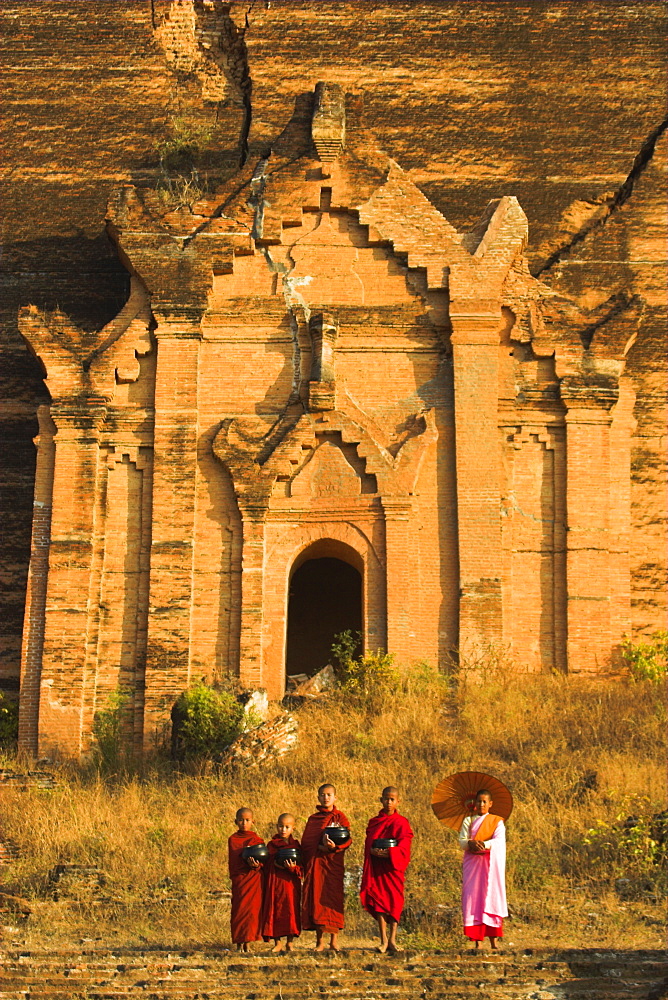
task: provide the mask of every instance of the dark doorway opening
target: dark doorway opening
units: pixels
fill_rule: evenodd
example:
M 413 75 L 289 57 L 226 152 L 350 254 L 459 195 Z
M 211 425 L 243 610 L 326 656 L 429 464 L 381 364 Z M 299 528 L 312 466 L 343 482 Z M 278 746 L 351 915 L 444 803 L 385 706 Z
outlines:
M 310 559 L 301 564 L 293 573 L 289 587 L 286 669 L 287 675 L 302 674 L 313 675 L 331 661 L 331 648 L 335 635 L 346 630 L 362 633 L 362 578 L 360 572 L 348 563 L 336 558 L 325 557 Z

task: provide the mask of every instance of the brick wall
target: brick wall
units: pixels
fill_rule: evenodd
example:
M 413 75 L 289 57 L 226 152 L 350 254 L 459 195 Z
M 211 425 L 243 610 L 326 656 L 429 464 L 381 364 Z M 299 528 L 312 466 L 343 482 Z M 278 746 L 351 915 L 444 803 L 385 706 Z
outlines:
M 134 734 L 138 743 L 160 739 L 172 702 L 190 678 L 240 668 L 245 681 L 281 690 L 286 589 L 292 560 L 325 533 L 366 561 L 365 627 L 402 656 L 442 661 L 452 646 L 497 642 L 529 669 L 606 670 L 616 665 L 624 631 L 649 632 L 665 622 L 663 562 L 665 397 L 662 97 L 658 83 L 665 11 L 657 4 L 569 6 L 507 5 L 376 4 L 368 7 L 362 33 L 354 4 L 275 3 L 254 8 L 199 2 L 84 5 L 62 1 L 5 6 L 9 109 L 16 126 L 6 152 L 13 190 L 6 216 L 5 404 L 9 474 L 5 477 L 7 597 L 0 682 L 15 685 L 23 627 L 22 733 L 33 748 L 37 721 L 28 700 L 42 686 L 43 734 L 74 750 L 86 745 L 93 713 L 122 677 L 135 689 Z M 169 210 L 157 190 L 159 148 L 178 118 L 206 137 L 199 165 L 212 182 L 197 205 Z M 311 140 L 312 90 L 326 60 L 347 94 L 343 114 L 331 114 L 338 97 L 317 105 L 324 160 L 316 158 Z M 318 491 L 339 474 L 304 465 L 324 436 L 341 448 L 346 496 L 328 509 Z M 37 405 L 49 407 L 56 432 L 40 429 L 32 562 L 28 576 Z M 131 317 L 128 268 L 142 278 L 142 318 Z M 53 541 L 48 559 L 39 522 L 53 496 Z M 329 315 L 332 341 L 317 341 L 311 318 Z M 17 330 L 17 309 L 32 303 L 20 326 L 32 356 Z M 324 342 L 332 352 L 320 367 L 313 359 Z

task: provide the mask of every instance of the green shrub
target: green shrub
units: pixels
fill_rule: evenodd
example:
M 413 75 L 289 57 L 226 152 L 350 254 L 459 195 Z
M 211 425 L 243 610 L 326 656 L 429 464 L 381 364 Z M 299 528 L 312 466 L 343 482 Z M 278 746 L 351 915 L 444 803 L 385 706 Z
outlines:
M 217 691 L 200 681 L 183 693 L 177 701 L 175 725 L 177 730 L 176 755 L 190 759 L 212 758 L 224 751 L 244 729 L 245 715 L 243 707 L 230 692 L 223 690 Z
M 377 711 L 381 709 L 385 700 L 396 695 L 401 687 L 401 676 L 394 664 L 394 655 L 379 650 L 362 653 L 355 658 L 354 654 L 361 642 L 359 635 L 347 631 L 337 635 L 332 646 L 332 654 L 337 664 L 336 671 L 341 689 L 352 701 L 372 711 Z
M 170 135 L 157 144 L 157 151 L 160 158 L 161 169 L 166 172 L 175 172 L 184 171 L 189 174 L 196 165 L 205 148 L 211 141 L 213 133 L 211 127 L 190 122 L 186 118 L 177 117 L 170 119 L 169 127 Z
M 19 703 L 17 699 L 8 698 L 5 694 L 0 694 L 0 747 L 7 748 L 13 747 L 16 743 L 18 738 L 18 721 Z
M 166 208 L 190 207 L 202 198 L 208 189 L 208 178 L 201 173 L 206 156 L 206 148 L 213 138 L 213 129 L 208 126 L 190 122 L 186 119 L 177 117 L 170 120 L 169 126 L 170 134 L 156 145 L 156 150 L 160 164 L 160 173 L 157 184 L 157 190 Z
M 637 681 L 647 680 L 657 682 L 666 680 L 668 661 L 668 631 L 661 630 L 652 634 L 649 642 L 634 643 L 629 636 L 625 636 L 622 645 L 622 655 L 633 679 Z
M 104 770 L 114 770 L 123 763 L 126 753 L 125 749 L 127 742 L 126 736 L 123 732 L 127 718 L 127 708 L 132 696 L 128 689 L 118 688 L 109 695 L 103 708 L 95 712 L 92 725 L 93 743 L 93 749 L 96 761 Z
M 665 893 L 667 877 L 667 847 L 668 833 L 666 813 L 651 814 L 639 811 L 648 807 L 649 801 L 633 803 L 637 810 L 637 815 L 625 815 L 625 811 L 621 812 L 610 822 L 599 820 L 594 827 L 590 828 L 577 846 L 575 856 L 579 861 L 579 868 L 584 863 L 585 872 L 592 880 L 607 884 L 612 880 L 618 892 L 629 898 L 644 896 L 661 896 Z

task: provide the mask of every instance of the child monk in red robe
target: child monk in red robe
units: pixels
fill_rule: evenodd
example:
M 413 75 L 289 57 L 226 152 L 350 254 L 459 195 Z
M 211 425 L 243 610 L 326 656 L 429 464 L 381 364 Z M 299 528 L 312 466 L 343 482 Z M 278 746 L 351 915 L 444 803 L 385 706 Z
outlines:
M 301 933 L 301 888 L 302 868 L 293 861 L 287 861 L 280 865 L 276 861 L 277 852 L 282 848 L 289 847 L 300 848 L 300 843 L 293 835 L 295 820 L 293 814 L 285 813 L 279 816 L 277 823 L 277 833 L 268 843 L 269 857 L 265 865 L 265 880 L 262 919 L 262 933 L 265 940 L 274 939 L 273 953 L 289 952 L 293 950 L 292 940 Z M 284 936 L 286 940 L 285 945 L 280 942 Z
M 235 821 L 238 830 L 230 836 L 228 842 L 229 871 L 232 885 L 231 920 L 231 930 L 232 940 L 238 951 L 248 952 L 248 942 L 261 940 L 262 886 L 262 865 L 254 859 L 242 859 L 242 850 L 247 847 L 265 843 L 252 829 L 253 821 L 253 812 L 245 806 L 237 810 Z
M 381 953 L 396 954 L 398 950 L 396 941 L 397 927 L 403 910 L 405 873 L 410 861 L 411 843 L 413 832 L 407 819 L 398 813 L 399 796 L 398 791 L 393 785 L 382 790 L 381 798 L 382 808 L 378 815 L 369 820 L 366 835 L 364 864 L 360 894 L 361 905 L 377 920 L 380 933 L 380 946 L 376 949 Z M 396 839 L 397 845 L 389 848 L 374 848 L 373 841 L 380 838 Z
M 329 949 L 338 951 L 338 934 L 344 925 L 344 851 L 350 844 L 336 846 L 327 836 L 327 826 L 351 827 L 347 818 L 336 806 L 336 791 L 332 784 L 322 784 L 318 790 L 318 802 L 317 811 L 309 817 L 302 838 L 302 847 L 305 876 L 302 899 L 302 930 L 316 930 L 316 951 L 321 953 L 325 949 L 324 934 L 330 934 Z

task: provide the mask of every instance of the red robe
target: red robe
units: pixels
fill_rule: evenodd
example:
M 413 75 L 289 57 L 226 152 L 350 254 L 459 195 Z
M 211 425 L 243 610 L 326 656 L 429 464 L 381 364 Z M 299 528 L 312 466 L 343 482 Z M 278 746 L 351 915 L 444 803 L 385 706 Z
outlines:
M 410 851 L 413 832 L 407 819 L 396 812 L 390 816 L 381 810 L 379 814 L 369 820 L 366 835 L 364 864 L 360 894 L 360 899 L 363 907 L 374 916 L 385 915 L 398 923 L 403 909 L 405 872 L 410 861 Z M 397 846 L 389 849 L 389 856 L 385 858 L 377 857 L 370 854 L 372 842 L 378 838 L 393 838 L 397 840 Z
M 254 831 L 243 832 L 237 831 L 230 836 L 228 842 L 229 870 L 232 886 L 231 917 L 231 931 L 233 943 L 238 944 L 261 940 L 262 889 L 263 869 L 251 869 L 241 855 L 243 848 L 265 843 Z
M 264 866 L 265 874 L 262 919 L 262 934 L 265 940 L 287 936 L 299 936 L 301 929 L 300 911 L 301 907 L 301 886 L 302 870 L 300 866 L 293 872 L 277 866 L 274 862 L 277 851 L 287 846 L 300 848 L 300 842 L 291 836 L 287 841 L 276 834 L 268 844 L 269 856 Z
M 318 847 L 328 826 L 351 827 L 347 818 L 338 808 L 328 811 L 322 806 L 318 806 L 316 812 L 309 817 L 302 838 L 302 847 L 305 875 L 302 899 L 302 930 L 319 930 L 329 933 L 335 933 L 344 927 L 344 851 L 348 845 L 343 845 L 327 852 L 320 851 Z

